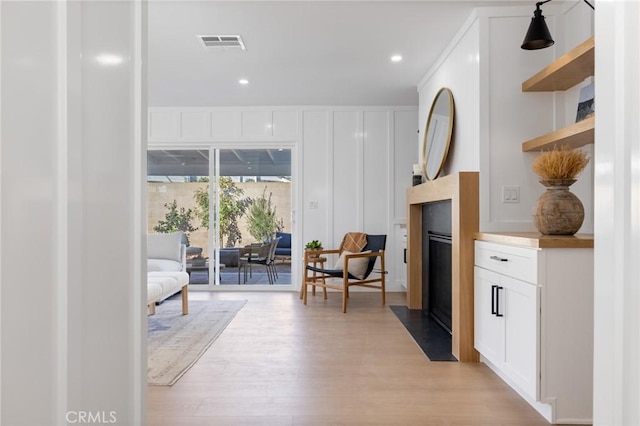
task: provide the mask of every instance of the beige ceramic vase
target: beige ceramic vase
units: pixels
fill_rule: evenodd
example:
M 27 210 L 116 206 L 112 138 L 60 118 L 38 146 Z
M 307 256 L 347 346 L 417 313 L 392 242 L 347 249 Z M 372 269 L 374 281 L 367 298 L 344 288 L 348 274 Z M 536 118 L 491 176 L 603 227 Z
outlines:
M 574 235 L 580 228 L 584 219 L 584 209 L 583 205 L 577 196 L 569 191 L 569 186 L 577 181 L 574 179 L 550 179 L 540 181 L 547 189 L 540 197 L 536 206 L 534 216 L 534 222 L 537 228 L 542 234 L 551 235 Z

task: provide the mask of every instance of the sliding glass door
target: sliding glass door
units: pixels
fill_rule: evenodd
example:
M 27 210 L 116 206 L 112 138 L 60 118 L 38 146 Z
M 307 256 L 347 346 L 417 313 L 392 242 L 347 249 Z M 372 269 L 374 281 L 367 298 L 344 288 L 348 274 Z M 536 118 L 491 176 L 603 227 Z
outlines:
M 147 157 L 148 170 L 147 175 L 147 229 L 148 233 L 182 231 L 185 235 L 184 243 L 187 244 L 187 271 L 190 276 L 190 284 L 209 285 L 209 253 L 212 246 L 208 224 L 208 213 L 198 201 L 198 194 L 207 193 L 210 179 L 210 150 L 205 148 L 188 150 L 149 150 Z
M 266 286 L 291 284 L 291 205 L 292 195 L 291 150 L 286 148 L 237 149 L 208 147 L 201 149 L 179 150 L 148 150 L 148 232 L 164 232 L 183 231 L 187 236 L 187 270 L 192 288 L 214 288 L 218 286 Z M 278 238 L 277 243 L 271 241 Z

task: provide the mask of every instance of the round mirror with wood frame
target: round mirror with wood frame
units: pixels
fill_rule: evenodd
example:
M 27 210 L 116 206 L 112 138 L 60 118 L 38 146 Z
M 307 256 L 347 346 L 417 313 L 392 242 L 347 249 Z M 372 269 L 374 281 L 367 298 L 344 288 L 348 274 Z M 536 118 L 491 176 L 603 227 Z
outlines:
M 454 122 L 454 101 L 452 93 L 450 89 L 444 87 L 439 90 L 434 99 L 429 112 L 422 145 L 422 172 L 424 177 L 428 180 L 432 180 L 436 179 L 442 170 L 446 160 L 452 138 Z

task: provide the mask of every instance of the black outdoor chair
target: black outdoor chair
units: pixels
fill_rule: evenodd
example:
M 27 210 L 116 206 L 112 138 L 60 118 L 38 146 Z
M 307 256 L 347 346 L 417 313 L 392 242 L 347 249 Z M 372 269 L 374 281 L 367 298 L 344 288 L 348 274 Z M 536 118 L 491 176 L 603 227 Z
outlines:
M 275 249 L 280 238 L 278 237 L 262 245 L 259 250 L 257 256 L 251 256 L 246 260 L 251 271 L 253 265 L 264 265 L 269 284 L 273 284 L 277 277 L 277 273 L 275 270 Z M 245 266 L 245 283 L 246 281 L 246 264 Z
M 382 296 L 382 304 L 386 304 L 385 287 L 385 277 L 386 273 L 384 251 L 386 243 L 386 235 L 366 235 L 367 243 L 359 253 L 351 253 L 344 251 L 342 247 L 334 250 L 305 250 L 304 264 L 305 270 L 302 286 L 303 302 L 307 304 L 307 289 L 308 285 L 322 287 L 326 298 L 326 287 L 342 291 L 342 309 L 345 314 L 347 310 L 347 299 L 349 295 L 349 286 L 359 286 L 373 288 L 381 290 Z M 313 261 L 313 256 L 322 256 L 328 254 L 339 254 L 340 258 L 334 269 L 319 268 L 310 265 Z M 342 284 L 332 283 L 326 278 L 342 278 Z M 380 259 L 380 270 L 373 269 L 377 259 Z M 379 274 L 380 277 L 370 278 L 372 273 Z M 341 262 L 342 268 L 336 269 Z

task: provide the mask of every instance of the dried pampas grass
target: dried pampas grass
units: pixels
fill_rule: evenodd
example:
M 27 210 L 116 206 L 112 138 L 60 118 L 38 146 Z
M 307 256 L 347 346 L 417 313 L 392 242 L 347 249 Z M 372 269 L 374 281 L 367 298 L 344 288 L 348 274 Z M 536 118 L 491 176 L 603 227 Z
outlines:
M 566 145 L 558 148 L 557 146 L 550 151 L 543 151 L 541 155 L 532 162 L 532 169 L 542 180 L 557 179 L 575 179 L 589 162 L 589 156 L 583 151 L 573 149 Z

